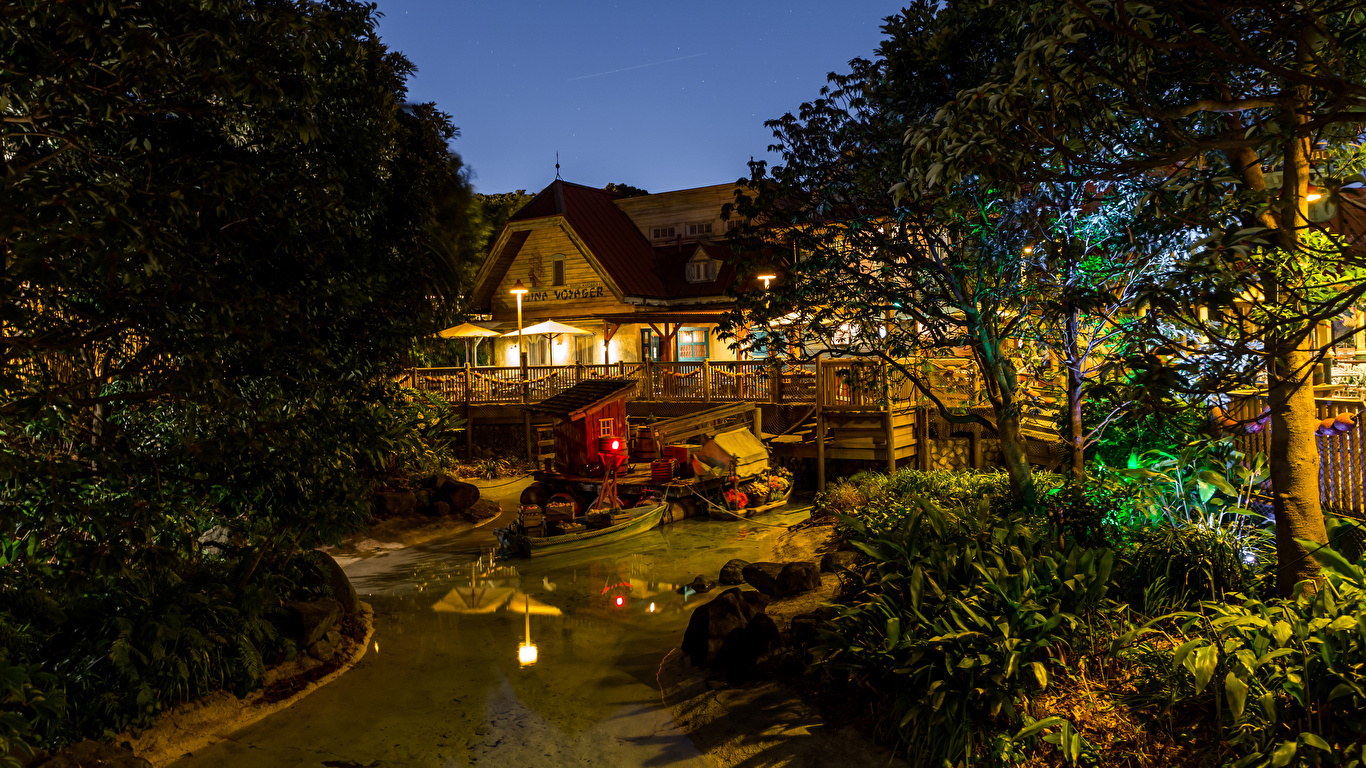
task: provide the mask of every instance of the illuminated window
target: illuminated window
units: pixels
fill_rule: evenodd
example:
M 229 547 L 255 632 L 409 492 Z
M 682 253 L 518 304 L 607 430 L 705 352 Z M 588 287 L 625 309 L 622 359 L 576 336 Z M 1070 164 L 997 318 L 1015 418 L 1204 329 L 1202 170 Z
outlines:
M 677 360 L 681 362 L 704 360 L 708 358 L 708 329 L 703 327 L 683 328 L 678 331 L 677 340 Z
M 614 418 L 606 418 L 604 419 L 599 419 L 599 437 L 605 437 L 612 436 L 613 434 Z

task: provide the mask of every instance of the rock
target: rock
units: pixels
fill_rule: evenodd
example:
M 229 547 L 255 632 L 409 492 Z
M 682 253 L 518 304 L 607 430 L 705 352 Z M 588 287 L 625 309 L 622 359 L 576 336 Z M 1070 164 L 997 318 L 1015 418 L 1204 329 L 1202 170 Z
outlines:
M 752 590 L 743 590 L 740 595 L 749 602 L 756 612 L 764 613 L 771 601 L 771 597 L 760 592 Z
M 732 559 L 722 566 L 719 576 L 719 583 L 727 585 L 732 585 L 746 583 L 742 571 L 750 562 L 739 559 Z
M 764 614 L 756 614 L 744 627 L 730 632 L 718 652 L 714 663 L 715 667 L 725 670 L 728 680 L 732 683 L 742 683 L 765 671 L 765 667 L 771 656 L 783 647 L 781 634 L 772 618 Z
M 742 574 L 744 581 L 764 593 L 771 596 L 775 594 L 777 578 L 784 566 L 780 563 L 768 562 L 756 562 L 743 567 Z
M 326 642 L 335 648 L 340 648 L 341 640 L 341 634 L 335 629 L 328 631 L 323 637 L 322 642 Z
M 285 602 L 283 607 L 290 612 L 294 620 L 293 626 L 289 628 L 303 647 L 311 646 L 322 638 L 332 627 L 342 612 L 342 606 L 337 600 L 330 598 L 323 598 L 312 602 L 296 601 Z
M 834 551 L 824 555 L 820 562 L 820 573 L 832 573 L 854 568 L 861 560 L 859 553 L 852 551 Z
M 44 768 L 151 768 L 151 763 L 147 760 L 137 756 L 129 749 L 90 740 L 86 740 L 65 749 L 50 759 L 39 764 Z
M 796 615 L 792 617 L 789 626 L 789 641 L 793 647 L 804 649 L 808 647 L 818 640 L 820 630 L 824 627 L 833 616 L 834 610 L 822 608 L 815 611 Z
M 360 602 L 353 586 L 341 566 L 329 554 L 321 553 L 324 567 L 328 575 L 328 583 L 332 599 L 336 600 L 345 614 L 350 615 L 360 613 Z
M 377 514 L 385 516 L 400 516 L 415 512 L 418 506 L 417 496 L 411 491 L 381 491 L 374 494 L 374 504 Z
M 215 556 L 221 556 L 241 548 L 243 544 L 243 539 L 226 526 L 219 525 L 210 529 L 200 536 L 198 541 L 204 554 Z
M 502 512 L 501 508 L 497 503 L 487 500 L 480 499 L 467 508 L 459 511 L 460 516 L 470 522 L 477 522 L 498 516 Z
M 427 510 L 428 515 L 434 517 L 444 517 L 448 516 L 452 513 L 452 509 L 449 503 L 442 501 L 436 501 L 429 506 Z
M 308 655 L 315 659 L 324 662 L 330 660 L 336 651 L 336 647 L 324 639 L 311 644 L 308 648 Z
M 690 584 L 678 587 L 676 591 L 681 594 L 684 594 L 686 590 L 690 590 L 694 593 L 700 594 L 711 591 L 717 584 L 707 579 L 701 575 L 697 575 L 694 580 Z
M 786 564 L 777 577 L 774 597 L 784 597 L 821 588 L 821 582 L 820 573 L 815 563 L 798 561 Z
M 296 663 L 301 672 L 308 672 L 323 665 L 323 662 L 309 655 L 303 655 L 298 658 Z
M 694 665 L 700 667 L 706 666 L 714 660 L 726 638 L 732 631 L 744 628 L 757 613 L 749 602 L 742 596 L 740 588 L 732 588 L 723 592 L 711 601 L 695 609 L 692 614 L 680 648 L 691 660 Z
M 433 498 L 448 502 L 452 509 L 459 511 L 467 509 L 480 500 L 480 490 L 472 484 L 449 479 L 436 489 Z

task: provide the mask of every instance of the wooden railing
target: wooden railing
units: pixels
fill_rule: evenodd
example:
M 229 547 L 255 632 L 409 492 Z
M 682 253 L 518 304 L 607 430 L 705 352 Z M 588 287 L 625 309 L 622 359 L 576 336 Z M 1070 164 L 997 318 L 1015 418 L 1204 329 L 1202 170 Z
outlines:
M 1321 501 L 1325 506 L 1339 510 L 1366 511 L 1366 435 L 1360 421 L 1366 408 L 1366 402 L 1356 399 L 1316 398 L 1316 418 L 1323 420 L 1345 412 L 1357 415 L 1357 426 L 1347 431 L 1333 430 L 1331 434 L 1319 434 L 1317 438 L 1320 457 L 1320 487 Z M 1270 454 L 1270 424 L 1260 421 L 1267 408 L 1267 399 L 1259 395 L 1236 398 L 1228 410 L 1228 417 L 1241 423 L 1238 427 L 1231 428 L 1235 443 L 1248 457 L 1259 453 Z
M 424 390 L 438 392 L 455 404 L 485 405 L 535 403 L 559 393 L 579 382 L 596 378 L 632 378 L 642 382 L 637 398 L 662 401 L 710 403 L 738 402 L 815 404 L 817 395 L 817 367 L 814 363 L 793 365 L 776 361 L 758 360 L 752 361 L 644 362 L 585 365 L 528 366 L 524 381 L 518 367 L 459 367 L 410 369 L 400 381 Z M 846 397 L 830 407 L 867 408 L 878 400 L 876 391 L 849 400 L 847 390 L 832 382 L 827 388 Z M 850 371 L 850 381 L 877 375 L 875 367 L 871 374 L 856 372 L 853 367 L 873 365 L 862 361 L 843 361 L 839 364 Z

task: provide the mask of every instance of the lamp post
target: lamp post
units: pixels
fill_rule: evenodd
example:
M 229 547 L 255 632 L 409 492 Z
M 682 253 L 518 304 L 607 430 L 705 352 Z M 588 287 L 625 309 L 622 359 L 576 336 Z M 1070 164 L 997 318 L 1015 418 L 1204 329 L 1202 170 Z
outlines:
M 523 403 L 526 399 L 527 355 L 523 333 L 522 304 L 523 297 L 528 291 L 519 278 L 510 291 L 516 298 L 518 332 L 519 376 L 522 381 L 523 397 Z

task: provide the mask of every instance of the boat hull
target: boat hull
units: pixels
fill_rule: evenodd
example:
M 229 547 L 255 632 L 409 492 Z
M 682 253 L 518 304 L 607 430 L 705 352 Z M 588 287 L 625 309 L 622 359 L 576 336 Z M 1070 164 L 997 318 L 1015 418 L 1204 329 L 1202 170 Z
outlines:
M 498 536 L 504 556 L 543 557 L 564 552 L 576 551 L 627 539 L 647 533 L 660 524 L 668 504 L 660 504 L 635 516 L 628 522 L 596 530 L 550 537 L 529 537 L 508 529 L 499 529 Z

